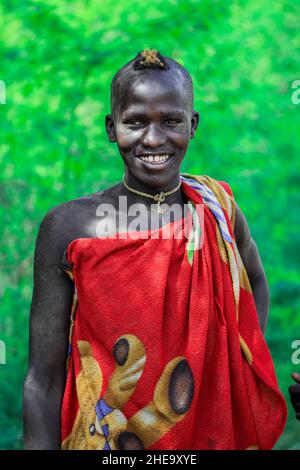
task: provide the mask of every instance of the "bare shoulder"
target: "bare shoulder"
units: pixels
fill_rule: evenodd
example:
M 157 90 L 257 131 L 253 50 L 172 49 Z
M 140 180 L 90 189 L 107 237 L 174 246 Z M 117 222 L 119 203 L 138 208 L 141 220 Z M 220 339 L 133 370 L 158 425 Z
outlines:
M 91 196 L 84 196 L 84 197 L 68 201 L 59 205 L 52 207 L 44 216 L 41 221 L 38 231 L 35 248 L 35 254 L 36 266 L 40 268 L 47 269 L 52 267 L 59 268 L 63 259 L 63 255 L 69 243 L 75 239 L 84 236 L 84 232 L 81 228 L 85 225 L 83 219 L 87 218 L 87 212 L 92 204 L 92 200 Z
M 63 203 L 53 207 L 47 212 L 43 218 L 41 223 L 41 227 L 45 228 L 54 227 L 58 230 L 64 230 L 66 222 L 71 222 L 72 218 L 77 217 L 80 212 L 81 214 L 83 210 L 88 210 L 96 204 L 103 200 L 104 191 L 99 192 L 83 196 Z
M 246 218 L 244 214 L 236 202 L 235 203 L 235 217 L 234 230 L 234 234 L 236 241 L 237 246 L 241 249 L 245 248 L 250 242 L 251 240 L 251 236 L 249 226 Z
M 39 232 L 39 238 L 42 238 L 44 244 L 58 247 L 60 250 L 67 246 L 73 240 L 77 238 L 87 238 L 95 236 L 94 228 L 96 219 L 97 209 L 100 203 L 112 203 L 118 191 L 119 184 L 105 190 L 83 196 L 63 203 L 52 208 L 46 213 L 41 222 Z
M 264 274 L 264 270 L 258 249 L 256 244 L 251 234 L 247 219 L 242 211 L 239 206 L 235 202 L 235 208 L 236 212 L 235 216 L 234 237 L 235 235 L 236 244 L 242 259 L 248 275 L 250 280 L 258 277 Z

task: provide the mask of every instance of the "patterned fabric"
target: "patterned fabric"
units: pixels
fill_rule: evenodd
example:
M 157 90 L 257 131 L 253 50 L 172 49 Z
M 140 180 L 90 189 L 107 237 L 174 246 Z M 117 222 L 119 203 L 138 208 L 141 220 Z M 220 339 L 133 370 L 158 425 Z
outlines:
M 208 207 L 214 216 L 217 223 L 216 238 L 217 236 L 219 250 L 224 262 L 229 264 L 236 307 L 236 315 L 238 321 L 240 285 L 240 281 L 243 285 L 243 288 L 249 292 L 252 292 L 248 277 L 235 242 L 229 231 L 230 221 L 227 221 L 223 208 L 233 217 L 234 211 L 234 201 L 233 197 L 225 197 L 225 191 L 220 203 L 212 190 L 218 191 L 212 178 L 206 176 L 206 185 L 203 181 L 204 176 L 194 176 L 185 174 L 181 176 L 181 180 L 197 191 L 201 195 L 203 203 Z M 241 339 L 241 346 L 247 358 L 250 359 L 251 354 L 247 347 L 246 343 Z M 209 189 L 209 184 L 213 188 Z
M 145 232 L 137 232 L 135 238 L 79 238 L 72 241 L 67 248 L 64 261 L 65 271 L 73 280 L 76 288 L 71 315 L 70 342 L 67 379 L 62 407 L 62 449 L 232 449 L 271 449 L 283 430 L 286 419 L 286 405 L 277 383 L 271 356 L 259 327 L 256 309 L 249 281 L 234 239 L 235 205 L 232 191 L 227 183 L 217 181 L 206 175 L 197 176 L 182 174 L 182 189 L 189 205 L 189 232 L 184 232 L 184 219 L 169 224 L 155 232 L 161 237 L 144 237 Z M 204 221 L 201 220 L 199 208 L 204 204 Z M 166 229 L 171 236 L 163 238 Z
M 181 180 L 187 183 L 192 188 L 199 192 L 202 197 L 203 202 L 204 202 L 214 215 L 217 222 L 223 238 L 230 243 L 232 243 L 232 239 L 230 235 L 226 220 L 224 216 L 223 210 L 221 205 L 218 201 L 214 194 L 205 184 L 200 182 L 202 178 L 193 178 L 181 175 Z

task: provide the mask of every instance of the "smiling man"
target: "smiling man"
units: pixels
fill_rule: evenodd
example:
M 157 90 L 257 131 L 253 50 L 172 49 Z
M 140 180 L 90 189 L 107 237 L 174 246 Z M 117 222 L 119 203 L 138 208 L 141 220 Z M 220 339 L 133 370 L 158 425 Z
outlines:
M 106 117 L 106 124 L 109 137 L 112 142 L 117 142 L 120 153 L 125 163 L 125 178 L 127 183 L 137 188 L 168 191 L 177 185 L 180 180 L 180 165 L 186 153 L 191 138 L 193 138 L 198 124 L 199 114 L 193 110 L 193 88 L 191 78 L 184 68 L 174 64 L 170 72 L 167 64 L 159 70 L 150 67 L 140 70 L 129 63 L 118 72 L 112 81 L 111 104 L 113 114 Z M 159 66 L 158 60 L 153 65 Z
M 39 449 L 267 449 L 272 448 L 284 428 L 287 407 L 278 387 L 271 357 L 263 336 L 266 325 L 269 302 L 268 286 L 258 251 L 251 237 L 246 219 L 235 202 L 229 185 L 207 176 L 180 174 L 180 166 L 198 126 L 199 114 L 194 109 L 192 80 L 188 72 L 174 60 L 161 56 L 156 50 L 144 50 L 118 71 L 111 84 L 111 113 L 105 117 L 108 140 L 117 144 L 125 169 L 123 181 L 106 190 L 68 202 L 52 209 L 42 221 L 36 244 L 34 274 L 34 288 L 31 311 L 29 368 L 24 387 L 24 413 L 25 447 Z

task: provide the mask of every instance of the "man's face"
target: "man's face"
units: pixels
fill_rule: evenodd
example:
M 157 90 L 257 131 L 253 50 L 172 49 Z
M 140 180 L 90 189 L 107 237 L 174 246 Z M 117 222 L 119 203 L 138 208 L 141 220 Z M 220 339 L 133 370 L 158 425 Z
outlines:
M 152 71 L 152 73 L 143 76 L 128 86 L 123 85 L 123 90 L 118 98 L 118 107 L 114 121 L 111 115 L 106 116 L 106 128 L 110 141 L 116 141 L 121 155 L 129 172 L 143 185 L 155 188 L 172 188 L 179 182 L 180 166 L 188 147 L 190 139 L 194 136 L 199 116 L 197 112 L 191 111 L 189 102 L 181 80 L 173 78 L 161 71 Z

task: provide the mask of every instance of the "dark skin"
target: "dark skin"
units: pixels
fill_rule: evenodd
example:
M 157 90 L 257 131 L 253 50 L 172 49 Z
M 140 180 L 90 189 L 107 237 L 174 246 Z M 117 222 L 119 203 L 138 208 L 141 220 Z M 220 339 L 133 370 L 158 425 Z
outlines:
M 42 221 L 36 242 L 34 268 L 34 285 L 30 321 L 29 367 L 24 386 L 24 449 L 60 449 L 60 412 L 66 377 L 66 361 L 69 327 L 69 318 L 73 294 L 73 283 L 61 269 L 62 256 L 69 243 L 76 238 L 87 238 L 100 236 L 96 229 L 99 219 L 95 214 L 99 203 L 111 203 L 118 211 L 118 197 L 123 195 L 128 197 L 128 207 L 134 203 L 144 203 L 149 211 L 144 214 L 149 219 L 151 201 L 129 191 L 120 183 L 110 188 L 60 205 L 48 212 Z M 147 79 L 134 82 L 134 86 L 126 86 L 116 99 L 119 104 L 114 116 L 108 114 L 105 120 L 106 130 L 110 142 L 117 143 L 121 155 L 124 161 L 126 180 L 130 187 L 152 194 L 172 189 L 179 182 L 180 172 L 180 165 L 186 153 L 190 140 L 194 137 L 199 121 L 199 114 L 191 108 L 191 104 L 182 85 L 182 81 L 179 75 L 152 70 L 148 70 Z M 247 222 L 240 208 L 237 205 L 234 232 L 239 250 L 250 280 L 258 313 L 261 330 L 265 331 L 269 306 L 269 291 L 264 271 L 256 245 L 251 237 Z M 152 153 L 171 153 L 170 160 L 159 168 L 150 168 L 136 156 L 147 152 Z M 169 196 L 166 202 L 169 204 L 178 203 L 182 208 L 186 201 L 181 189 Z M 157 215 L 155 221 L 159 228 L 166 223 L 164 216 Z

